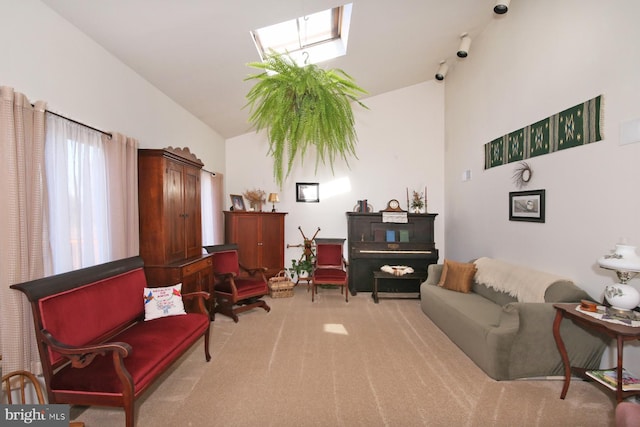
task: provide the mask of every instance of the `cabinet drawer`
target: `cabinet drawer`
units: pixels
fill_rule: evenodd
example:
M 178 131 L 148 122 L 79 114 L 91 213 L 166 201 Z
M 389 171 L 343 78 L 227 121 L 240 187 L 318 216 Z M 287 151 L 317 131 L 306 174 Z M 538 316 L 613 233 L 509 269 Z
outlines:
M 187 276 L 198 272 L 206 269 L 210 269 L 212 265 L 212 257 L 207 258 L 203 259 L 188 265 L 183 268 L 183 276 Z

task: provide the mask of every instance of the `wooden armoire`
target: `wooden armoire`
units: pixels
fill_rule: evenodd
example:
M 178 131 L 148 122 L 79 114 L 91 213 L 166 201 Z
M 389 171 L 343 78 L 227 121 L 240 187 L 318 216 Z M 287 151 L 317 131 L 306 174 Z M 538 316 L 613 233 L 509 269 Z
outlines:
M 281 212 L 225 211 L 225 243 L 233 243 L 238 244 L 239 263 L 249 268 L 267 267 L 266 277 L 272 277 L 284 269 L 284 220 L 286 213 Z
M 210 255 L 203 254 L 202 237 L 200 184 L 200 175 L 203 164 L 188 148 L 175 148 L 169 147 L 165 149 L 139 149 L 138 154 L 138 171 L 140 226 L 140 254 L 144 261 L 146 278 L 149 286 L 153 287 L 166 286 L 182 282 L 183 293 L 199 290 L 209 291 L 213 280 L 212 260 Z

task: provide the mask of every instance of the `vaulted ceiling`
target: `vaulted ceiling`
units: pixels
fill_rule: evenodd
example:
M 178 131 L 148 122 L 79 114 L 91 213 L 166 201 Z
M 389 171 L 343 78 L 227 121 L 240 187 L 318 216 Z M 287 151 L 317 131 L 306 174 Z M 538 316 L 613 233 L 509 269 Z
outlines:
M 252 85 L 243 78 L 256 71 L 245 64 L 260 60 L 249 32 L 255 29 L 340 5 L 336 0 L 41 0 L 47 5 L 165 94 L 226 138 L 250 132 L 245 96 Z M 492 13 L 495 0 L 352 0 L 353 8 L 347 55 L 319 65 L 329 68 L 341 68 L 351 75 L 372 96 L 432 79 L 441 60 L 446 59 L 453 63 L 460 61 L 455 55 L 463 32 L 467 32 L 474 39 L 492 20 L 505 18 Z

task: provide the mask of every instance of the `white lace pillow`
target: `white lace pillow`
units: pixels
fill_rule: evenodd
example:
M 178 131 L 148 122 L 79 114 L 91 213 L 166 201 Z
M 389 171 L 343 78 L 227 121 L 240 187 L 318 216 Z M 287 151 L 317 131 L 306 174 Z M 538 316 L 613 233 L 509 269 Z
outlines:
M 186 314 L 182 298 L 181 289 L 182 284 L 180 283 L 175 285 L 167 287 L 151 288 L 144 288 L 145 321 L 168 316 L 181 315 Z

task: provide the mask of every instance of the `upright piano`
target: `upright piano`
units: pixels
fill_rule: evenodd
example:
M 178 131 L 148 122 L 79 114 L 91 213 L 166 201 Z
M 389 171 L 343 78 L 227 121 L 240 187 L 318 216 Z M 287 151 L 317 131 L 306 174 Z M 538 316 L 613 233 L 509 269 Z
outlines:
M 422 272 L 426 275 L 428 265 L 438 263 L 438 251 L 435 247 L 434 236 L 434 221 L 437 214 L 432 213 L 424 214 L 405 213 L 399 215 L 401 221 L 404 214 L 407 222 L 388 222 L 391 218 L 386 215 L 383 219 L 384 212 L 373 213 L 347 212 L 348 232 L 349 288 L 353 296 L 359 291 L 370 293 L 373 289 L 373 272 L 379 270 L 384 265 L 399 265 L 410 266 L 417 272 Z M 390 280 L 380 282 L 378 291 L 383 292 L 396 292 L 407 293 L 419 292 L 419 283 L 407 280 Z

